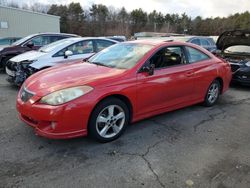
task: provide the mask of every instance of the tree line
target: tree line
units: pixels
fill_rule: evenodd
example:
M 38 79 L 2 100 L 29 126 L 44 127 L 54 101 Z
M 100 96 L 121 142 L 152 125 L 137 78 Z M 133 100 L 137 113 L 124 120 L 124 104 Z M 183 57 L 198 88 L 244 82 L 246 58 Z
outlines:
M 199 16 L 193 19 L 185 13 L 179 14 L 164 14 L 155 10 L 149 13 L 145 12 L 141 8 L 128 11 L 123 7 L 119 9 L 115 9 L 114 7 L 108 7 L 102 4 L 92 4 L 90 8 L 84 8 L 78 3 L 73 2 L 68 5 L 61 5 L 55 4 L 49 5 L 45 5 L 38 3 L 32 6 L 28 6 L 24 4 L 22 8 L 45 13 L 56 15 L 61 17 L 60 22 L 61 32 L 72 33 L 84 36 L 99 36 L 120 35 L 124 35 L 129 37 L 134 35 L 134 33 L 146 31 L 151 32 L 178 33 L 182 34 L 199 35 L 218 35 L 226 30 L 241 29 L 250 29 L 250 13 L 247 11 L 243 13 L 237 13 L 227 17 L 203 18 Z M 20 8 L 16 3 L 9 4 L 9 6 Z

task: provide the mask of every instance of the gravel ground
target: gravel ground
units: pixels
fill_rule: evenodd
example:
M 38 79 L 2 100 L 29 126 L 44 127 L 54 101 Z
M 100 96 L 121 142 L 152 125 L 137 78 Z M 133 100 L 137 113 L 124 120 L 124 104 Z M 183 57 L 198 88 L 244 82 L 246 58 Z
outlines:
M 103 144 L 98 143 L 88 138 L 80 138 L 68 140 L 52 140 L 36 136 L 30 127 L 19 121 L 15 107 L 15 100 L 17 93 L 17 88 L 9 85 L 5 80 L 6 75 L 2 73 L 0 77 L 0 149 L 0 187 L 100 187 L 104 188 L 117 187 L 198 187 L 239 188 L 250 187 L 250 96 L 250 87 L 232 86 L 229 91 L 222 96 L 216 106 L 207 108 L 200 105 L 196 105 L 141 121 L 128 127 L 124 135 L 119 139 L 111 143 Z

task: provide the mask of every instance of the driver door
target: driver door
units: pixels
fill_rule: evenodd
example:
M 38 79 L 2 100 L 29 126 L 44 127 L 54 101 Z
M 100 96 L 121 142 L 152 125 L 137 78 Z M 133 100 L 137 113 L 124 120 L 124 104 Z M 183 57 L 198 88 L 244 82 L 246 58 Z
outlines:
M 193 69 L 192 65 L 187 63 L 185 54 L 182 46 L 175 46 L 171 47 L 164 47 L 159 50 L 146 62 L 144 66 L 149 66 L 153 63 L 155 67 L 153 75 L 150 75 L 146 72 L 139 72 L 137 75 L 137 102 L 138 115 L 149 114 L 157 114 L 158 111 L 164 111 L 168 108 L 173 108 L 178 105 L 184 104 L 184 103 L 193 99 L 194 97 L 193 90 L 194 92 L 194 84 Z

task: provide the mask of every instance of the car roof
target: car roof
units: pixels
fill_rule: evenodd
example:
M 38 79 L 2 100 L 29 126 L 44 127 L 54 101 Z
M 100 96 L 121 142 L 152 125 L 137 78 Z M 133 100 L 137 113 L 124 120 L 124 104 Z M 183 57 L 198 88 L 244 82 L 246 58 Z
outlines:
M 157 48 L 157 47 L 166 46 L 164 45 L 168 46 L 166 45 L 173 46 L 181 46 L 186 45 L 184 46 L 192 47 L 201 51 L 210 56 L 212 55 L 210 54 L 209 54 L 207 50 L 197 45 L 187 42 L 175 41 L 170 39 L 168 40 L 138 40 L 123 42 L 124 43 L 133 43 L 140 44 L 151 45 Z
M 51 32 L 46 32 L 42 33 L 38 33 L 34 35 L 48 35 L 46 34 L 51 35 L 64 35 L 75 36 L 79 36 L 79 35 L 67 33 L 63 33 Z
M 119 43 L 119 42 L 112 40 L 104 38 L 96 37 L 69 37 L 71 38 L 67 38 L 56 41 L 45 46 L 40 49 L 48 47 L 50 47 L 54 45 L 56 45 L 56 46 L 52 51 L 51 49 L 50 53 L 54 53 L 67 47 L 75 43 L 82 41 L 88 40 L 92 40 L 99 39 L 113 42 L 114 43 Z
M 108 39 L 104 37 L 69 37 L 71 38 L 66 38 L 59 41 L 69 41 L 76 42 L 86 40 L 94 40 L 99 39 L 109 41 L 116 43 L 120 43 L 119 42 L 111 39 Z
M 186 44 L 186 43 L 175 41 L 174 41 L 170 38 L 169 40 L 167 39 L 162 40 L 164 39 L 159 40 L 161 39 L 157 40 L 159 39 L 149 40 L 151 39 L 147 40 L 138 40 L 123 42 L 126 43 L 131 43 L 142 44 L 156 46 L 160 46 L 166 44 L 173 44 L 175 45 Z

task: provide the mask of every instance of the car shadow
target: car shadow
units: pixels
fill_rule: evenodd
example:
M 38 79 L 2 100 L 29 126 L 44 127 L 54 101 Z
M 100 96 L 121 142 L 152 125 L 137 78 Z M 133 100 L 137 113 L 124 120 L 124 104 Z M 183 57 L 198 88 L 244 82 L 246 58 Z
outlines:
M 250 91 L 250 86 L 246 85 L 239 84 L 235 83 L 231 83 L 230 86 L 230 88 L 239 90 L 240 91 Z
M 66 154 L 67 155 L 72 153 L 76 155 L 76 157 L 81 153 L 86 156 L 99 155 L 113 155 L 116 153 L 138 153 L 143 154 L 148 151 L 148 148 L 160 141 L 165 141 L 171 145 L 175 143 L 181 135 L 183 131 L 193 132 L 193 126 L 186 127 L 188 126 L 183 127 L 174 120 L 181 116 L 186 116 L 188 111 L 199 111 L 205 108 L 198 105 L 188 107 L 170 112 L 165 113 L 145 119 L 141 121 L 129 125 L 123 135 L 118 139 L 108 143 L 100 143 L 88 136 L 86 137 L 81 137 L 63 140 L 53 140 L 42 137 L 38 137 L 34 136 L 31 140 L 35 139 L 36 145 L 40 148 L 49 150 L 49 153 L 57 153 L 60 155 Z

